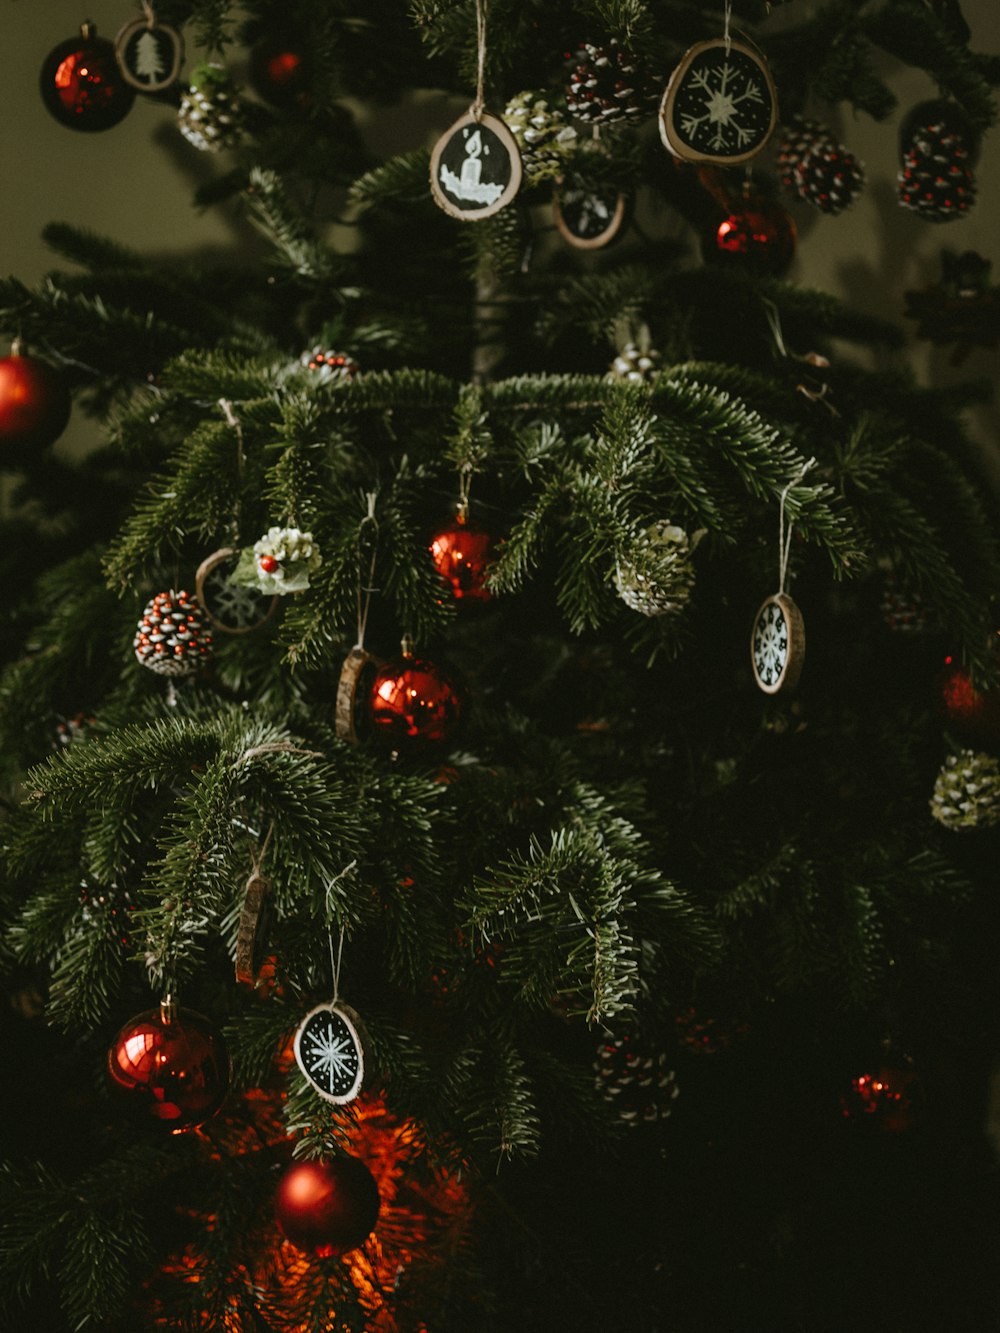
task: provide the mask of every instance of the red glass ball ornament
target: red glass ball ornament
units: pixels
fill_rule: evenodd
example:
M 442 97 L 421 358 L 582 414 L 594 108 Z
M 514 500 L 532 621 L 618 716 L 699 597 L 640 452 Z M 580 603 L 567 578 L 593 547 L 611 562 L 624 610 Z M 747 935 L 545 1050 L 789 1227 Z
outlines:
M 359 1246 L 375 1227 L 380 1209 L 380 1196 L 375 1180 L 365 1164 L 357 1157 L 345 1155 L 326 1162 L 314 1161 L 293 1164 L 283 1175 L 278 1186 L 275 1202 L 275 1216 L 281 1231 L 298 1248 L 310 1251 L 321 1257 L 342 1254 Z
M 786 272 L 795 255 L 797 232 L 793 218 L 780 203 L 765 199 L 754 199 L 735 208 L 705 233 L 702 244 L 705 262 L 742 268 L 756 275 L 779 276 Z
M 250 58 L 250 80 L 255 92 L 263 99 L 275 106 L 285 108 L 296 105 L 307 107 L 313 100 L 310 90 L 311 64 L 308 54 L 302 47 L 300 38 L 293 34 L 271 33 L 266 36 L 253 48 Z
M 107 1071 L 113 1089 L 126 1097 L 142 1120 L 153 1120 L 176 1132 L 193 1128 L 210 1119 L 220 1109 L 229 1087 L 230 1061 L 224 1038 L 211 1022 L 198 1012 L 178 1009 L 166 1000 L 160 1007 L 132 1018 L 119 1032 L 108 1050 Z
M 488 562 L 492 540 L 491 535 L 479 526 L 457 517 L 453 522 L 434 534 L 429 546 L 434 565 L 449 585 L 456 601 L 467 605 L 471 602 L 484 602 L 490 600 L 491 594 L 485 583 Z
M 121 75 L 113 43 L 97 36 L 95 25 L 84 23 L 79 34 L 57 45 L 44 61 L 40 76 L 41 95 L 46 108 L 61 124 L 78 130 L 91 132 L 105 130 L 117 124 L 131 108 L 135 99 L 135 91 Z
M 43 447 L 56 441 L 68 423 L 71 407 L 70 395 L 59 373 L 48 363 L 32 356 L 15 353 L 0 360 L 0 441 L 7 444 Z
M 455 684 L 437 664 L 425 659 L 405 657 L 381 666 L 375 676 L 369 692 L 369 716 L 376 734 L 394 746 L 448 741 L 457 726 L 461 711 L 461 699 Z

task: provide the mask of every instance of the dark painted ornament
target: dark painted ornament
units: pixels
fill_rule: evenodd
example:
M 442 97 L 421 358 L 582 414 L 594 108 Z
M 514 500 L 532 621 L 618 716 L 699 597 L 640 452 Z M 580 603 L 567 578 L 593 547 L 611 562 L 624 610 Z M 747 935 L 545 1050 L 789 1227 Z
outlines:
M 96 26 L 88 22 L 82 25 L 80 34 L 61 43 L 52 50 L 43 64 L 40 76 L 40 90 L 45 107 L 61 124 L 80 131 L 93 132 L 109 129 L 121 121 L 131 108 L 135 99 L 135 91 L 122 76 L 113 43 L 97 36 Z

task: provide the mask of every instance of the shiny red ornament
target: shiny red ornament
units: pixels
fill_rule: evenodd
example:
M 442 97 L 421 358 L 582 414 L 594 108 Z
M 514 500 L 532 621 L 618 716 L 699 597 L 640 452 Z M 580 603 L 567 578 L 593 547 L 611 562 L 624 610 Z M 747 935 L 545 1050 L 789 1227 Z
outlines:
M 786 272 L 795 255 L 797 236 L 796 226 L 790 214 L 779 202 L 758 198 L 743 203 L 714 225 L 704 234 L 702 245 L 705 262 L 741 268 L 756 275 L 780 276 Z
M 369 692 L 369 716 L 375 733 L 393 746 L 445 742 L 454 732 L 461 714 L 461 697 L 454 683 L 438 665 L 428 660 L 405 656 L 381 667 L 376 674 Z
M 105 130 L 117 124 L 131 108 L 135 99 L 135 91 L 122 76 L 112 42 L 98 37 L 96 27 L 89 22 L 82 25 L 81 33 L 57 45 L 44 61 L 40 76 L 41 95 L 46 108 L 61 124 L 78 130 L 91 132 Z
M 435 567 L 449 585 L 456 602 L 464 603 L 489 601 L 491 594 L 485 583 L 492 539 L 488 531 L 458 516 L 454 521 L 436 533 L 430 542 L 429 549 Z
M 365 1164 L 358 1157 L 343 1155 L 327 1162 L 313 1161 L 293 1164 L 282 1176 L 276 1193 L 275 1214 L 278 1225 L 289 1241 L 300 1249 L 310 1251 L 321 1257 L 342 1254 L 358 1247 L 374 1229 L 379 1215 L 381 1200 L 376 1182 Z
M 229 1087 L 230 1061 L 223 1037 L 207 1018 L 191 1010 L 179 1010 L 167 1000 L 158 1008 L 141 1014 L 127 1022 L 117 1035 L 108 1051 L 107 1072 L 113 1089 L 127 1099 L 141 1119 L 154 1121 L 175 1132 L 194 1128 L 212 1117 L 220 1109 Z
M 278 567 L 278 560 L 272 555 L 265 554 L 258 557 L 258 562 L 259 566 L 265 573 L 273 573 Z
M 270 33 L 253 48 L 250 58 L 250 80 L 255 92 L 263 99 L 278 107 L 286 108 L 296 105 L 307 107 L 314 101 L 310 91 L 311 63 L 308 54 L 294 34 Z
M 59 373 L 46 361 L 14 351 L 10 356 L 0 359 L 0 442 L 13 445 L 43 447 L 52 443 L 61 435 L 69 420 L 71 405 L 69 392 Z

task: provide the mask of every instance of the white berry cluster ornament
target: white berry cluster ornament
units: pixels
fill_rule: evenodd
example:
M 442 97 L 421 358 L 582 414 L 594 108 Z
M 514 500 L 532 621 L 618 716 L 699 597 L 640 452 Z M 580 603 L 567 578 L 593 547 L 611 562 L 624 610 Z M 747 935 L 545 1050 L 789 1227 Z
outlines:
M 212 657 L 212 635 L 209 623 L 195 597 L 182 590 L 159 593 L 148 602 L 139 621 L 133 643 L 136 658 L 142 665 L 159 674 L 167 676 L 180 676 L 194 673 Z
M 322 565 L 322 558 L 310 532 L 304 532 L 298 529 L 274 526 L 250 548 L 245 548 L 230 581 L 238 585 L 252 587 L 265 594 L 281 596 L 305 591 L 310 585 L 310 577 Z
M 1000 760 L 988 754 L 967 749 L 947 757 L 937 777 L 930 805 L 932 817 L 945 827 L 954 831 L 966 831 L 988 827 L 1000 823 Z
M 178 114 L 178 127 L 182 135 L 198 150 L 208 152 L 218 152 L 238 145 L 242 137 L 243 114 L 237 89 L 229 73 L 222 65 L 206 63 L 197 67 L 192 73 L 190 85 L 183 94 Z
M 303 352 L 300 357 L 300 364 L 315 373 L 319 382 L 324 383 L 334 380 L 351 380 L 361 370 L 360 364 L 349 354 L 328 350 L 321 345 L 317 345 L 310 351 Z
M 620 553 L 616 562 L 615 583 L 618 594 L 630 609 L 650 618 L 681 611 L 690 600 L 695 580 L 692 554 L 706 531 L 702 528 L 690 536 L 685 530 L 666 519 L 650 525 L 634 542 L 629 550 Z
M 509 101 L 504 112 L 504 120 L 517 142 L 526 178 L 530 184 L 559 176 L 564 172 L 566 159 L 578 146 L 578 134 L 576 128 L 567 120 L 564 109 L 545 91 L 528 91 L 519 93 Z

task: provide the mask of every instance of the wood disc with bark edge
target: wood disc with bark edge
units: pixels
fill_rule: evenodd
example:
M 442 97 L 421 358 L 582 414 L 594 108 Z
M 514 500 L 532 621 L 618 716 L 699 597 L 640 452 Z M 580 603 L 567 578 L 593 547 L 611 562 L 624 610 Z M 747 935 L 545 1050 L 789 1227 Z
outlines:
M 658 124 L 661 140 L 668 151 L 676 158 L 687 162 L 712 163 L 723 166 L 737 165 L 755 157 L 766 147 L 777 125 L 778 115 L 777 89 L 769 67 L 762 55 L 753 47 L 737 41 L 726 42 L 723 37 L 690 46 L 672 73 L 663 97 L 658 116 Z M 708 53 L 719 50 L 727 60 L 734 51 L 741 62 L 750 61 L 760 74 L 766 93 L 764 123 L 758 128 L 751 147 L 745 151 L 728 152 L 704 151 L 683 138 L 673 120 L 677 101 L 682 92 L 687 92 L 686 80 L 692 66 Z
M 597 249 L 611 244 L 619 235 L 625 223 L 629 209 L 630 198 L 623 192 L 615 189 L 616 201 L 610 220 L 603 231 L 593 236 L 583 236 L 572 228 L 564 215 L 563 206 L 563 194 L 596 195 L 601 191 L 584 187 L 576 189 L 567 189 L 564 181 L 560 181 L 553 195 L 552 205 L 554 221 L 559 232 L 568 243 L 576 248 L 587 250 Z M 609 187 L 608 194 L 613 192 Z
M 212 553 L 203 560 L 199 566 L 195 578 L 197 600 L 215 629 L 223 633 L 234 635 L 241 635 L 251 633 L 265 625 L 276 613 L 280 598 L 276 595 L 272 596 L 262 617 L 252 624 L 245 626 L 233 626 L 221 620 L 214 614 L 205 594 L 205 583 L 208 577 L 218 566 L 239 553 L 235 548 L 223 547 Z M 263 593 L 260 600 L 265 601 Z
M 335 731 L 338 738 L 352 744 L 357 744 L 359 740 L 356 728 L 356 707 L 359 684 L 362 672 L 367 665 L 375 663 L 376 659 L 364 649 L 355 646 L 348 655 L 343 664 L 338 684 L 335 713 Z
M 262 963 L 270 914 L 268 901 L 271 885 L 258 871 L 254 871 L 247 882 L 238 926 L 235 959 L 235 976 L 238 983 L 256 986 Z
M 798 683 L 805 659 L 806 641 L 803 617 L 793 599 L 787 593 L 780 593 L 767 598 L 760 607 L 754 620 L 750 643 L 752 667 L 757 685 L 763 692 L 773 695 L 782 690 L 793 690 Z M 782 632 L 785 636 L 782 648 Z
M 295 1059 L 300 1071 L 321 1098 L 336 1105 L 343 1105 L 355 1099 L 361 1090 L 365 1077 L 365 1059 L 366 1033 L 359 1015 L 350 1007 L 338 1000 L 325 1002 L 316 1006 L 305 1015 L 296 1029 L 293 1044 Z M 331 1026 L 333 1031 L 340 1027 L 348 1039 L 354 1055 L 348 1057 L 346 1075 L 340 1080 L 345 1084 L 342 1091 L 329 1090 L 316 1080 L 316 1065 L 322 1062 L 316 1058 L 315 1044 L 322 1039 L 315 1030 L 321 1024 L 324 1013 L 332 1015 Z M 337 1074 L 331 1069 L 328 1081 L 332 1086 Z M 313 1050 L 303 1050 L 303 1043 L 307 1046 L 313 1042 Z M 356 1068 L 351 1071 L 350 1064 L 356 1064 Z
M 144 17 L 137 17 L 124 25 L 117 34 L 114 45 L 116 60 L 123 79 L 138 90 L 150 94 L 161 92 L 173 85 L 179 77 L 184 55 L 184 44 L 182 35 L 170 25 L 158 22 L 151 23 Z M 150 33 L 158 54 L 168 53 L 164 74 L 158 73 L 149 78 L 143 78 L 140 73 L 137 46 L 142 39 L 140 30 Z
M 522 162 L 517 142 L 503 120 L 485 111 L 477 118 L 471 109 L 450 126 L 435 144 L 430 161 L 430 185 L 433 199 L 448 215 L 463 221 L 477 221 L 493 215 L 508 205 L 518 192 L 522 179 Z M 452 149 L 458 139 L 465 141 L 468 136 L 462 132 L 473 126 L 488 133 L 505 152 L 508 169 L 500 172 L 499 177 L 493 184 L 504 183 L 501 192 L 492 202 L 484 202 L 481 206 L 464 208 L 441 182 L 441 167 L 450 168 L 446 158 L 454 160 Z

